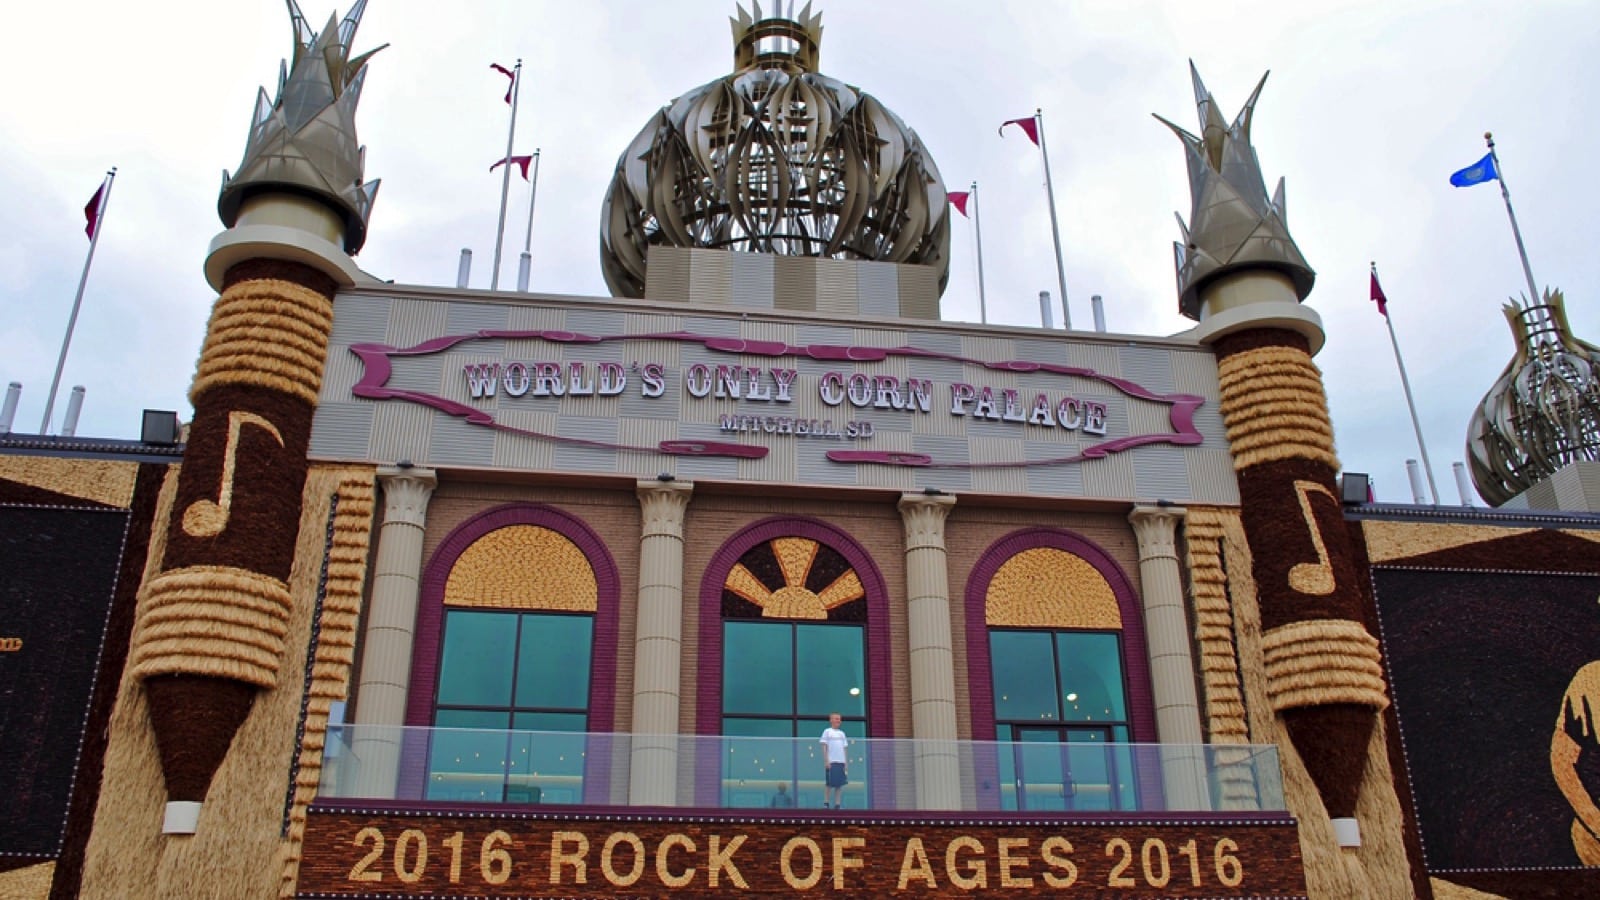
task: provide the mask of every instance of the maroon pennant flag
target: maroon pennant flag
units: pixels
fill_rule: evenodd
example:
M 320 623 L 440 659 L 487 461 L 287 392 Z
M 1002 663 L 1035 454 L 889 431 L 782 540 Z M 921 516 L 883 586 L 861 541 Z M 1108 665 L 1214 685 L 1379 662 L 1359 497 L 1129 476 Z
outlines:
M 516 165 L 520 168 L 521 174 L 525 181 L 529 181 L 529 167 L 533 158 L 532 154 L 524 156 L 512 156 L 501 160 L 491 165 L 490 170 L 491 172 L 508 162 Z
M 1378 311 L 1387 319 L 1387 312 L 1386 307 L 1387 299 L 1380 285 L 1375 271 L 1371 272 L 1370 293 L 1370 299 L 1376 303 Z
M 1036 118 L 1032 116 L 1004 121 L 999 129 L 999 133 L 1004 137 L 1004 126 L 1009 125 L 1016 125 L 1022 128 L 1032 142 L 1037 146 L 1039 145 L 1038 126 Z
M 490 68 L 506 76 L 510 81 L 504 99 L 505 103 L 510 105 L 512 100 L 512 94 L 515 84 L 516 76 L 513 71 L 495 63 L 491 63 Z
M 968 217 L 967 205 L 970 198 L 970 191 L 949 191 L 947 195 L 948 200 L 964 217 Z
M 101 202 L 105 189 L 104 183 L 102 183 L 84 209 L 86 220 L 85 234 L 93 241 L 99 223 Z

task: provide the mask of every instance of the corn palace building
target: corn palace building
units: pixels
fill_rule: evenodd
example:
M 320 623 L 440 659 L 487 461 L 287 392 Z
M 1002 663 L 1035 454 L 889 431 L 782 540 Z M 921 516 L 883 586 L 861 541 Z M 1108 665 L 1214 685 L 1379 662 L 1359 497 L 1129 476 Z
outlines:
M 1600 689 L 1599 481 L 1593 460 L 1593 348 L 1568 334 L 1558 294 L 1509 315 L 1520 350 L 1503 382 L 1566 389 L 1560 429 L 1528 442 L 1529 393 L 1492 388 L 1468 439 L 1486 509 L 1376 505 L 1337 461 L 1316 355 L 1323 327 L 1306 300 L 1315 279 L 1263 182 L 1249 134 L 1256 94 L 1230 122 L 1195 74 L 1200 133 L 1172 125 L 1188 161 L 1194 205 L 1177 248 L 1179 306 L 1196 326 L 1166 337 L 941 322 L 950 230 L 943 182 L 915 132 L 872 95 L 818 71 L 819 16 L 738 11 L 733 73 L 674 98 L 621 154 L 602 212 L 602 262 L 611 298 L 384 284 L 355 265 L 376 191 L 362 170 L 353 119 L 369 55 L 352 52 L 362 6 L 315 32 L 291 1 L 295 55 L 276 96 L 259 105 L 239 169 L 225 181 L 205 272 L 218 292 L 191 392 L 193 422 L 149 412 L 138 442 L 6 434 L 0 441 L 0 683 L 11 812 L 0 826 L 0 896 L 26 898 L 943 896 L 1555 898 L 1600 893 L 1595 708 Z M 829 792 L 820 734 L 835 712 L 847 737 L 844 785 Z M 1521 374 L 1555 359 L 1561 378 Z

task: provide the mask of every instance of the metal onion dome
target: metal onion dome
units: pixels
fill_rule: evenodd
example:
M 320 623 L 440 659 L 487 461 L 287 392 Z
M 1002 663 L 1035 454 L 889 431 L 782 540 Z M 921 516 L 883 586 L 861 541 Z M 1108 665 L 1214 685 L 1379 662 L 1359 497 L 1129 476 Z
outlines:
M 735 72 L 682 95 L 653 116 L 620 157 L 602 209 L 601 250 L 603 273 L 614 296 L 643 297 L 648 247 L 656 245 L 929 265 L 938 268 L 941 293 L 949 277 L 949 227 L 945 188 L 936 166 L 916 134 L 874 97 L 816 71 L 822 24 L 807 4 L 798 16 L 764 15 L 756 2 L 753 17 L 742 8 L 734 20 Z
M 1498 506 L 1575 461 L 1600 461 L 1600 348 L 1573 337 L 1567 321 L 1562 292 L 1545 290 L 1543 303 L 1513 301 L 1503 308 L 1517 344 L 1516 355 L 1475 410 L 1468 431 L 1467 450 L 1472 480 L 1486 502 Z

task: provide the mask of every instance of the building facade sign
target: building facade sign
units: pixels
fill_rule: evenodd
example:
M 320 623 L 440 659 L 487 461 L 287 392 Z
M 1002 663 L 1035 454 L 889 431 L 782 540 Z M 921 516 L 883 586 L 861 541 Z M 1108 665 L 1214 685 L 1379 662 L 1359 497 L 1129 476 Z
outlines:
M 321 458 L 652 477 L 664 471 L 681 477 L 823 485 L 945 489 L 1123 499 L 1237 502 L 1218 410 L 1215 361 L 1205 349 L 1176 342 L 1140 342 L 930 323 L 866 329 L 818 319 L 764 317 L 699 308 L 670 314 L 629 301 L 592 301 L 583 305 L 487 304 L 465 297 L 424 300 L 395 291 L 341 295 L 311 453 Z
M 751 894 L 904 897 L 968 896 L 976 890 L 1004 895 L 1119 898 L 1184 897 L 1195 898 L 1304 897 L 1306 891 L 1294 819 L 1280 816 L 1021 821 L 1012 816 L 954 814 L 917 821 L 842 817 L 645 816 L 589 810 L 583 815 L 554 813 L 381 811 L 331 807 L 313 808 L 308 819 L 298 885 L 299 897 L 611 897 L 615 896 L 732 897 Z

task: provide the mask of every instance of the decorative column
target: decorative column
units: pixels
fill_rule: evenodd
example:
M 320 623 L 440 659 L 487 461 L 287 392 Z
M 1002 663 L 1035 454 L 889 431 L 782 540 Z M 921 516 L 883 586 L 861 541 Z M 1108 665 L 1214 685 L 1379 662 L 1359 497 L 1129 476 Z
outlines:
M 354 134 L 354 114 L 368 54 L 349 56 L 362 5 L 341 22 L 332 16 L 322 33 L 312 32 L 291 2 L 295 39 L 294 63 L 281 80 L 277 103 L 258 102 L 238 174 L 225 178 L 217 209 L 227 230 L 214 239 L 204 266 L 209 282 L 221 292 L 212 312 L 190 395 L 194 412 L 160 571 L 146 587 L 129 668 L 143 686 L 167 790 L 165 833 L 194 834 L 205 795 L 258 694 L 278 687 L 292 602 L 288 586 L 299 528 L 311 425 L 322 381 L 335 294 L 341 286 L 369 280 L 350 258 L 363 244 L 376 182 L 363 184 L 362 153 Z
M 1218 360 L 1221 408 L 1240 491 L 1241 519 L 1249 546 L 1261 615 L 1268 699 L 1315 786 L 1341 846 L 1360 845 L 1355 809 L 1377 714 L 1388 705 L 1377 641 L 1363 625 L 1360 577 L 1336 486 L 1337 462 L 1322 377 L 1311 359 L 1325 338 L 1319 316 L 1302 305 L 1316 278 L 1286 229 L 1283 181 L 1269 198 L 1248 133 L 1260 84 L 1230 127 L 1196 73 L 1192 73 L 1203 135 L 1197 137 L 1167 122 L 1184 142 L 1191 177 L 1192 215 L 1176 251 L 1181 312 L 1200 322 L 1189 336 L 1213 347 Z
M 1165 795 L 1169 809 L 1186 811 L 1210 809 L 1210 799 L 1190 637 L 1176 547 L 1176 528 L 1186 515 L 1184 508 L 1168 506 L 1138 506 L 1129 514 L 1138 545 L 1146 633 L 1158 738 L 1160 742 Z
M 377 473 L 384 491 L 385 509 L 373 571 L 371 598 L 362 645 L 361 677 L 356 693 L 354 751 L 362 766 L 356 774 L 356 797 L 394 799 L 407 700 L 420 582 L 426 509 L 438 479 L 433 469 L 406 467 L 381 467 Z
M 693 491 L 692 482 L 640 481 L 637 488 L 642 517 L 634 672 L 632 738 L 629 792 L 630 805 L 675 806 L 680 718 L 683 594 L 683 519 Z
M 904 494 L 898 504 L 905 532 L 909 654 L 917 802 L 919 809 L 959 809 L 961 800 L 948 568 L 943 524 L 957 499 L 943 494 Z

